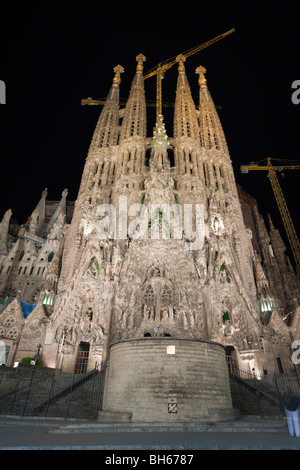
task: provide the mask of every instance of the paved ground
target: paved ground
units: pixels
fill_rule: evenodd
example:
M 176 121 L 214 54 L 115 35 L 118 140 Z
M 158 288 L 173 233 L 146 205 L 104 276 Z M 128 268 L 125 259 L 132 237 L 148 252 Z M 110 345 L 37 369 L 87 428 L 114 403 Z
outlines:
M 213 425 L 206 427 L 207 431 L 199 431 L 195 426 L 193 431 L 189 427 L 185 430 L 178 426 L 171 429 L 146 425 L 125 430 L 124 425 L 116 425 L 112 426 L 78 422 L 50 421 L 30 419 L 0 418 L 0 450 L 99 450 L 106 451 L 105 458 L 119 455 L 118 451 L 127 451 L 126 455 L 136 455 L 143 450 L 160 454 L 164 451 L 177 451 L 181 454 L 188 453 L 197 457 L 197 450 L 300 450 L 300 438 L 290 437 L 284 422 L 280 423 L 273 421 L 268 422 L 258 421 L 242 422 L 245 431 L 228 427 L 226 428 L 224 423 L 217 427 Z M 224 428 L 224 432 L 219 431 Z

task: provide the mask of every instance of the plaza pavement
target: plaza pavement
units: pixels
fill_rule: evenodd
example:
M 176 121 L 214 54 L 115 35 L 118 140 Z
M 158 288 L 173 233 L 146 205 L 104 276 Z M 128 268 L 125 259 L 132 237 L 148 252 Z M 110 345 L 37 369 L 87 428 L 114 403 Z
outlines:
M 285 419 L 273 419 L 243 418 L 228 422 L 214 423 L 185 423 L 179 424 L 121 423 L 115 424 L 70 420 L 1 416 L 0 421 L 0 450 L 101 450 L 111 453 L 115 456 L 118 451 L 136 452 L 145 451 L 157 452 L 166 451 L 175 451 L 179 453 L 194 452 L 201 450 L 300 450 L 300 438 L 289 436 Z

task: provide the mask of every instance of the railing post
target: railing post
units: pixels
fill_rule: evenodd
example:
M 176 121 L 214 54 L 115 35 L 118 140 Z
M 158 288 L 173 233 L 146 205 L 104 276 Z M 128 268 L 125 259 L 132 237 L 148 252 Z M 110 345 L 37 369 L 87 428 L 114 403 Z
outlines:
M 68 393 L 68 401 L 67 410 L 66 414 L 65 419 L 67 419 L 69 415 L 70 405 L 73 395 L 73 391 L 74 377 L 74 373 L 72 376 L 72 381 L 71 385 L 70 390 Z
M 23 417 L 25 414 L 25 413 L 27 406 L 28 401 L 31 389 L 33 380 L 35 374 L 36 364 L 33 367 L 33 368 L 30 381 L 27 394 L 26 399 L 26 400 L 23 412 Z
M 56 374 L 54 372 L 53 377 L 51 383 L 51 385 L 49 391 L 47 403 L 45 410 L 45 417 L 47 416 L 50 403 L 50 402 L 52 391 L 54 387 L 54 382 Z
M 279 389 L 277 380 L 275 372 L 274 373 L 274 378 L 276 389 L 278 396 L 280 407 L 280 411 L 282 412 L 284 411 L 284 407 L 282 401 L 280 391 Z
M 20 377 L 16 385 L 14 392 L 12 404 L 9 412 L 10 415 L 14 413 L 12 413 L 13 411 L 14 406 L 16 399 L 16 395 L 17 395 L 20 382 L 23 377 Z
M 97 361 L 95 364 L 93 376 L 92 388 L 90 396 L 89 409 L 88 416 L 90 419 L 92 407 L 94 396 L 94 392 L 96 376 L 97 368 Z
M 255 372 L 255 368 L 252 369 L 253 373 L 254 379 L 255 393 L 256 397 L 257 395 L 258 405 L 258 409 L 260 414 L 262 414 L 260 399 L 260 392 L 257 387 L 257 380 Z
M 299 387 L 299 392 L 300 390 L 300 383 L 297 369 L 295 365 L 294 366 L 294 370 L 297 378 L 297 382 Z

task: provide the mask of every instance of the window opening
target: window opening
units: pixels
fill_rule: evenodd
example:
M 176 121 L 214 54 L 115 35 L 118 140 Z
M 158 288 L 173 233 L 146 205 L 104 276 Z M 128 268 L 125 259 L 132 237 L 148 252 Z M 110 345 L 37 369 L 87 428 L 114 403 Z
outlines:
M 81 342 L 79 346 L 78 351 L 75 367 L 75 374 L 82 374 L 86 373 L 88 364 L 89 354 L 90 344 L 85 342 Z

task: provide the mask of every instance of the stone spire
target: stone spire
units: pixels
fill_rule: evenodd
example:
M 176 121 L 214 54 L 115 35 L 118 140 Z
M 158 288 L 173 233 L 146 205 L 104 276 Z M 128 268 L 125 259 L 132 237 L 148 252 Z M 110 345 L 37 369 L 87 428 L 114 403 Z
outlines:
M 50 219 L 45 230 L 44 236 L 47 237 L 50 232 L 55 224 L 58 218 L 62 211 L 66 214 L 66 199 L 68 194 L 68 190 L 64 189 L 62 192 L 61 199 L 56 209 Z
M 3 217 L 2 221 L 0 224 L 0 255 L 7 255 L 8 252 L 7 247 L 7 239 L 10 219 L 12 215 L 12 213 L 11 209 L 8 209 L 5 213 Z
M 178 55 L 176 58 L 179 64 L 178 71 L 179 72 L 178 76 L 176 94 L 174 121 L 174 138 L 178 138 L 182 137 L 189 138 L 193 138 L 199 141 L 199 128 L 197 118 L 195 105 L 192 96 L 190 88 L 185 72 L 184 63 L 186 59 L 183 55 Z
M 203 66 L 199 66 L 196 70 L 196 72 L 199 76 L 199 80 L 198 82 L 200 86 L 199 99 L 199 112 L 200 132 L 201 146 L 208 150 L 212 149 L 216 150 L 220 150 L 229 156 L 227 145 L 225 137 L 220 120 L 213 101 L 207 86 L 207 82 L 205 76 L 206 70 Z
M 45 220 L 46 202 L 46 198 L 48 194 L 48 191 L 46 187 L 42 192 L 40 201 L 39 202 L 32 213 L 30 219 L 30 224 L 29 231 L 34 234 L 42 236 L 43 234 Z
M 139 137 L 146 138 L 146 105 L 144 88 L 143 67 L 143 63 L 146 59 L 143 54 L 139 54 L 136 58 L 137 62 L 138 62 L 135 76 L 133 80 L 129 97 L 126 106 L 124 114 L 120 138 L 120 143 L 129 138 L 138 136 Z
M 81 182 L 79 194 L 85 193 L 85 198 L 92 202 L 99 198 L 99 192 L 107 183 L 109 176 L 113 173 L 114 169 L 111 163 L 111 147 L 117 145 L 119 129 L 119 87 L 121 80 L 120 74 L 124 72 L 122 65 L 117 65 L 114 69 L 115 74 L 112 85 L 99 118 L 94 132 Z M 101 199 L 104 195 L 100 195 Z
M 90 152 L 102 148 L 106 148 L 112 145 L 116 145 L 118 137 L 119 113 L 119 86 L 121 82 L 120 74 L 124 72 L 123 68 L 120 64 L 113 68 L 115 73 L 112 86 L 107 97 L 103 108 L 96 126 L 90 148 Z
M 146 104 L 144 86 L 143 67 L 143 63 L 146 59 L 143 54 L 139 54 L 136 58 L 137 63 L 136 72 L 132 82 L 130 93 L 125 108 L 122 112 L 123 119 L 120 134 L 118 155 L 116 160 L 115 175 L 115 184 L 113 190 L 112 200 L 114 204 L 118 198 L 119 194 L 128 195 L 128 203 L 132 204 L 140 200 L 140 196 L 138 193 L 138 188 L 141 183 L 145 154 L 146 124 Z
M 108 203 L 110 199 L 110 194 L 111 190 L 110 185 L 114 177 L 115 165 L 113 161 L 113 148 L 117 145 L 119 128 L 119 87 L 121 80 L 120 74 L 124 71 L 122 65 L 117 65 L 114 69 L 115 74 L 113 82 L 96 126 L 86 161 L 81 181 L 78 197 L 76 201 L 71 224 L 66 236 L 65 245 L 65 249 L 62 260 L 62 268 L 59 289 L 64 289 L 74 273 L 80 262 L 82 253 L 81 248 L 82 237 L 87 236 L 95 230 L 95 216 L 98 205 L 102 203 Z
M 270 242 L 271 244 L 269 248 L 272 255 L 276 258 L 280 271 L 285 272 L 288 267 L 286 257 L 286 247 L 278 229 L 276 229 L 271 218 L 270 214 L 268 214 L 268 218 L 270 230 L 269 229 Z

